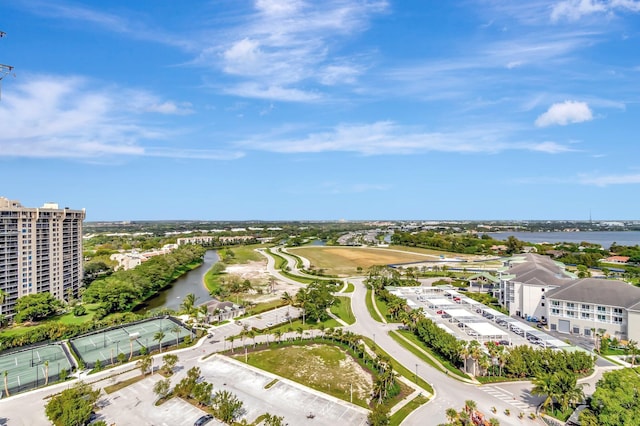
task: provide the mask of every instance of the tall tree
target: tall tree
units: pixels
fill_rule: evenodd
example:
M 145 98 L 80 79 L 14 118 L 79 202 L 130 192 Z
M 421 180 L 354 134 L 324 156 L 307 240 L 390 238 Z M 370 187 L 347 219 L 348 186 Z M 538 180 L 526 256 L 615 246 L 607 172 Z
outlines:
M 224 422 L 224 423 L 231 424 L 240 416 L 243 406 L 243 402 L 238 399 L 236 395 L 228 391 L 224 390 L 215 393 L 212 400 L 212 404 L 214 412 L 217 418 Z
M 160 398 L 165 398 L 169 393 L 171 384 L 170 383 L 170 378 L 165 378 L 167 379 L 162 379 L 157 381 L 154 385 L 153 388 L 154 393 Z
M 159 350 L 161 354 L 162 352 L 162 341 L 166 336 L 164 332 L 163 331 L 159 331 L 154 334 L 153 340 L 158 341 L 159 345 Z
M 45 412 L 47 416 L 55 426 L 83 426 L 88 423 L 90 417 L 100 393 L 99 390 L 94 391 L 90 385 L 79 381 L 76 385 L 69 389 L 64 390 L 59 394 L 51 398 L 45 407 Z

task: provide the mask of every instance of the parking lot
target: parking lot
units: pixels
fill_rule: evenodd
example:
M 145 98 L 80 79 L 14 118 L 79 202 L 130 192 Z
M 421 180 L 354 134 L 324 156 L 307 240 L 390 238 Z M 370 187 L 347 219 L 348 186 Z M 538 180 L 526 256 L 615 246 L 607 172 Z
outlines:
M 266 390 L 265 386 L 274 380 L 277 376 L 249 366 L 223 356 L 214 356 L 199 366 L 206 381 L 214 384 L 214 390 L 228 390 L 237 395 L 243 402 L 246 410 L 245 417 L 249 422 L 266 412 L 280 416 L 284 416 L 285 422 L 291 425 L 297 425 L 306 424 L 318 426 L 323 425 L 329 426 L 342 425 L 365 425 L 368 413 L 364 408 L 357 406 L 284 379 L 280 379 Z
M 504 345 L 534 345 L 559 349 L 571 346 L 566 343 L 534 326 L 514 318 L 510 317 L 468 297 L 448 286 L 438 287 L 388 287 L 390 292 L 407 300 L 408 306 L 413 309 L 422 308 L 426 317 L 432 320 L 442 329 L 462 340 L 468 341 L 477 340 L 481 342 L 494 341 Z
M 298 308 L 290 306 L 286 306 L 277 309 L 271 310 L 255 316 L 237 321 L 238 325 L 246 325 L 250 328 L 255 328 L 260 330 L 268 328 L 276 325 L 285 323 L 289 321 L 289 319 L 297 319 L 300 315 L 300 311 Z

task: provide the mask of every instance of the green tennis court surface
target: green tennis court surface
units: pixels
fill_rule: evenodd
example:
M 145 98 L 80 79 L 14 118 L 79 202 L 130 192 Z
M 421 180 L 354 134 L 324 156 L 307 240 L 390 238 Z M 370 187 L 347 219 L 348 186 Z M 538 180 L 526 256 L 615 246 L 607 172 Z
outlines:
M 117 362 L 118 354 L 124 354 L 126 359 L 140 354 L 143 347 L 146 347 L 149 352 L 159 349 L 161 344 L 163 349 L 180 342 L 191 333 L 188 329 L 169 318 L 159 318 L 143 322 L 127 324 L 69 340 L 72 347 L 87 366 L 92 368 L 99 359 L 103 366 Z

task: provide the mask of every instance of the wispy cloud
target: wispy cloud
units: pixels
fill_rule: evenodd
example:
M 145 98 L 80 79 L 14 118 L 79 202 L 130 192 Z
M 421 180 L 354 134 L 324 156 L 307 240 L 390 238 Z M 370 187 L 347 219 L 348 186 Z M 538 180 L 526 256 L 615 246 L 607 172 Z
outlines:
M 165 146 L 153 146 L 153 142 L 166 144 L 168 135 L 173 131 L 156 125 L 145 124 L 141 116 L 148 113 L 175 114 L 184 112 L 176 102 L 160 100 L 157 96 L 137 90 L 110 87 L 106 89 L 98 89 L 84 78 L 35 75 L 22 75 L 22 84 L 16 84 L 6 89 L 7 94 L 0 105 L 0 157 L 64 158 L 94 160 L 99 157 L 146 156 L 184 158 L 223 159 L 237 158 L 243 154 L 237 151 L 230 152 L 173 148 Z
M 380 0 L 329 0 L 321 2 L 258 0 L 254 4 L 254 12 L 243 24 L 225 30 L 221 42 L 205 47 L 194 63 L 221 71 L 231 80 L 225 91 L 240 96 L 298 102 L 317 101 L 323 97 L 305 87 L 311 85 L 353 84 L 364 68 L 354 57 L 334 56 L 335 45 L 352 35 L 365 30 L 372 15 L 379 14 L 387 9 L 387 2 Z
M 441 132 L 423 132 L 407 126 L 402 126 L 390 121 L 382 121 L 368 124 L 343 124 L 327 131 L 312 133 L 300 138 L 287 138 L 282 136 L 270 138 L 255 137 L 238 143 L 239 148 L 286 153 L 351 152 L 366 155 L 396 154 L 401 155 L 432 152 L 467 153 L 494 153 L 510 150 L 522 150 L 555 154 L 575 150 L 571 148 L 554 142 L 510 142 L 512 136 L 503 130 L 495 130 L 500 126 L 476 128 L 465 130 Z
M 632 174 L 612 175 L 602 175 L 598 176 L 582 175 L 579 178 L 579 182 L 586 185 L 593 185 L 597 186 L 602 187 L 613 185 L 640 184 L 640 173 L 630 173 Z
M 597 14 L 612 15 L 616 12 L 640 12 L 640 1 L 634 0 L 564 0 L 556 3 L 552 8 L 551 13 L 551 21 L 557 21 L 565 19 L 571 21 L 575 21 L 585 16 Z
M 118 14 L 101 11 L 71 2 L 55 2 L 34 0 L 20 2 L 16 6 L 26 9 L 37 15 L 51 18 L 82 22 L 91 24 L 91 28 L 98 27 L 116 33 L 125 35 L 136 39 L 178 47 L 190 49 L 194 48 L 194 42 L 187 37 L 183 37 L 178 34 L 168 32 L 161 28 L 149 25 L 144 23 L 141 16 L 129 17 Z
M 565 101 L 565 102 L 553 104 L 547 111 L 539 116 L 535 121 L 535 125 L 539 127 L 545 127 L 553 125 L 564 125 L 589 121 L 593 119 L 593 114 L 587 103 L 575 101 Z

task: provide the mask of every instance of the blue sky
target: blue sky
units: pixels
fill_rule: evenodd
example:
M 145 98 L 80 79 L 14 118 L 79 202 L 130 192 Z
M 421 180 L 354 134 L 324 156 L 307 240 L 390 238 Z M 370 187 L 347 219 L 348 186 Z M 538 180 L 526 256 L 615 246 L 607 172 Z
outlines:
M 34 207 L 51 200 L 72 208 L 87 208 L 87 220 L 197 219 L 209 220 L 456 219 L 589 219 L 640 219 L 640 145 L 638 140 L 640 113 L 640 0 L 472 1 L 374 0 L 233 0 L 191 1 L 152 0 L 95 2 L 0 0 L 0 29 L 8 34 L 0 40 L 0 63 L 14 66 L 15 75 L 4 76 L 0 105 L 0 194 Z

